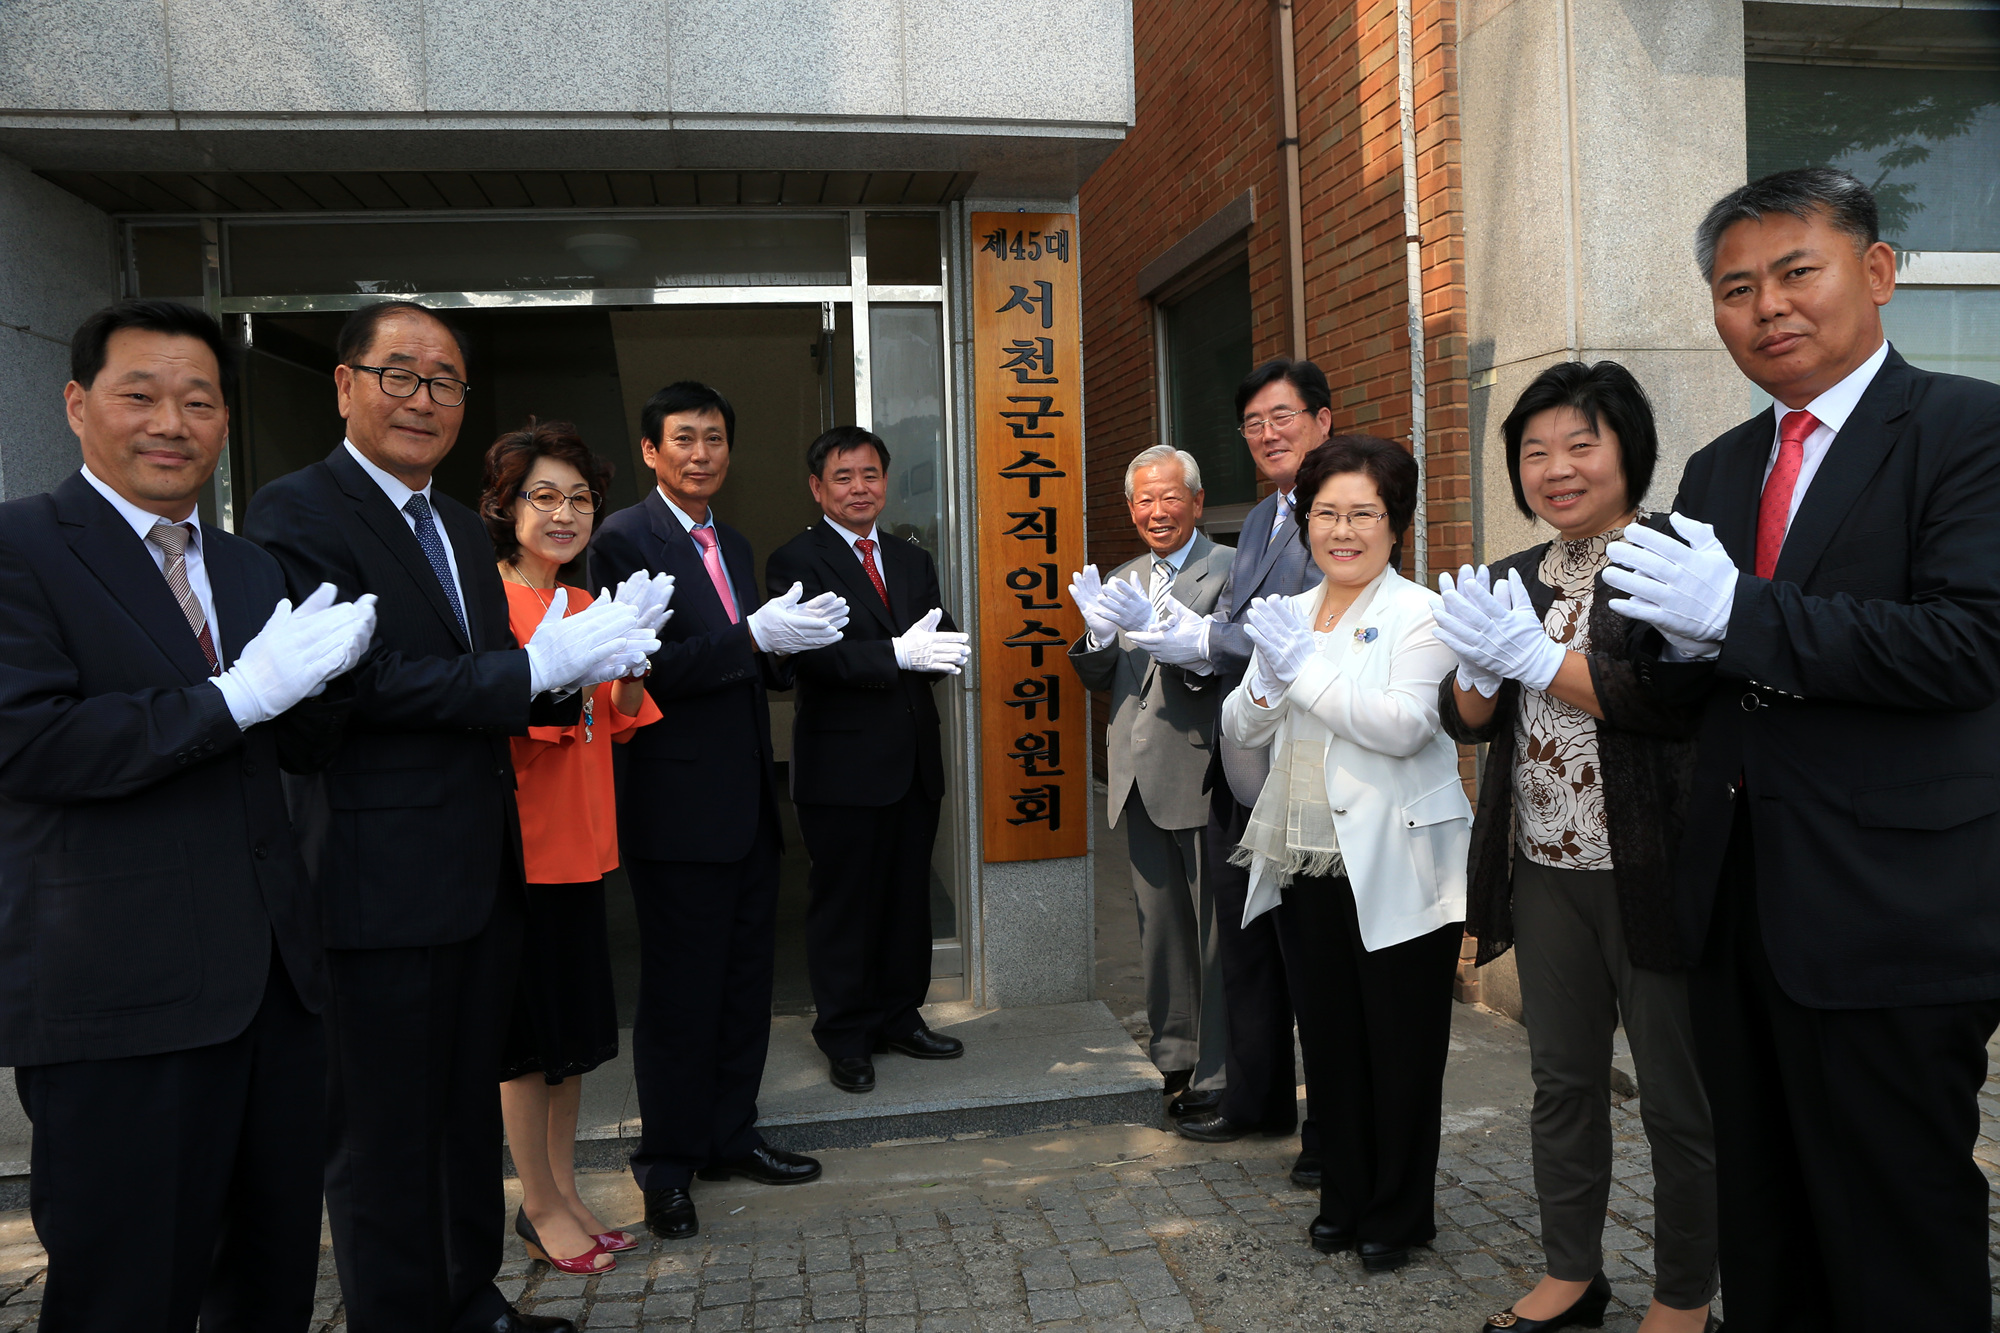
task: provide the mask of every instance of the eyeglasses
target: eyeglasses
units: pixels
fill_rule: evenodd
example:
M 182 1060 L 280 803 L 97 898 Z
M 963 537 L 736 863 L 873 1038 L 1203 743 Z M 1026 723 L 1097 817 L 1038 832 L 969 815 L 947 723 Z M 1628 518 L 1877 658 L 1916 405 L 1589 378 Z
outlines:
M 1365 509 L 1346 513 L 1330 508 L 1314 508 L 1308 512 L 1308 524 L 1329 528 L 1337 526 L 1344 518 L 1356 533 L 1369 532 L 1387 516 L 1383 512 Z
M 383 394 L 401 399 L 413 397 L 421 387 L 427 387 L 433 403 L 442 408 L 462 405 L 470 388 L 464 381 L 447 377 L 424 377 L 402 368 L 351 365 L 350 370 L 377 374 Z
M 601 496 L 594 491 L 571 495 L 548 486 L 530 491 L 517 492 L 519 498 L 526 499 L 536 510 L 547 513 L 558 512 L 565 503 L 570 505 L 575 514 L 587 516 L 593 514 L 601 503 Z
M 1281 430 L 1297 416 L 1304 414 L 1304 409 L 1274 411 L 1267 417 L 1252 418 L 1242 422 L 1239 427 L 1239 433 L 1246 438 L 1255 438 L 1263 433 L 1267 426 L 1274 430 Z

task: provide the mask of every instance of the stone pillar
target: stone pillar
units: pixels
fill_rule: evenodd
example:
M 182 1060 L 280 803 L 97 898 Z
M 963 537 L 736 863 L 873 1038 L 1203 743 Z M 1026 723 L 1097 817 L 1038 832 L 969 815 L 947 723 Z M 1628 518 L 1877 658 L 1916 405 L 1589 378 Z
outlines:
M 1662 455 L 1647 500 L 1656 510 L 1670 506 L 1686 458 L 1753 411 L 1752 392 L 1716 339 L 1706 287 L 1691 258 L 1694 228 L 1713 201 L 1745 180 L 1744 44 L 1741 0 L 1462 0 L 1459 53 L 1476 544 L 1483 559 L 1500 558 L 1548 536 L 1548 528 L 1522 519 L 1512 499 L 1499 425 L 1522 388 L 1543 368 L 1565 359 L 1615 359 L 1633 370 L 1655 404 Z
M 68 341 L 80 320 L 118 295 L 113 227 L 107 215 L 36 176 L 10 158 L 0 157 L 0 399 L 9 405 L 9 427 L 0 434 L 0 498 L 12 499 L 49 489 L 80 464 L 79 448 L 65 418 L 61 389 L 68 379 Z

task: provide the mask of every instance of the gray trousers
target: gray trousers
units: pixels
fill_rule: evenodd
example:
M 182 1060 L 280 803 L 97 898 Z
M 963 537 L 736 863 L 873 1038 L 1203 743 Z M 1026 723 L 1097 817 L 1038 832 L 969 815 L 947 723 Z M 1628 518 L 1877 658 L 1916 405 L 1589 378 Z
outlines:
M 1151 1037 L 1148 1054 L 1161 1071 L 1193 1069 L 1191 1086 L 1201 1091 L 1225 1086 L 1226 1014 L 1220 971 L 1215 906 L 1199 872 L 1203 828 L 1163 829 L 1153 823 L 1135 786 L 1124 808 Z
M 1568 871 L 1542 866 L 1517 853 L 1513 871 L 1515 950 L 1536 1091 L 1532 1114 L 1533 1161 L 1549 1275 L 1564 1281 L 1587 1281 L 1599 1271 L 1612 1165 L 1609 1082 L 1613 1034 L 1621 1014 L 1636 1066 L 1640 1108 L 1656 1179 L 1654 1221 L 1655 1299 L 1682 1310 L 1707 1305 L 1718 1289 L 1714 1139 L 1709 1108 L 1694 1056 L 1686 974 L 1638 970 L 1628 960 L 1613 871 Z

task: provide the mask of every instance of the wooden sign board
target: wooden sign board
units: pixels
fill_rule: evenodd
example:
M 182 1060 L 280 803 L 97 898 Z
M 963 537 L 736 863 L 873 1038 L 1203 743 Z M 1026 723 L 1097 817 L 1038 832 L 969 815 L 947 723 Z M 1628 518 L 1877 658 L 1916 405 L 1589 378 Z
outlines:
M 1084 626 L 1067 588 L 1071 575 L 1084 564 L 1081 356 L 1075 217 L 1069 214 L 977 213 L 971 215 L 977 550 L 979 593 L 981 816 L 984 860 L 1000 862 L 1083 856 L 1092 814 L 1087 776 L 1086 693 L 1064 655 Z

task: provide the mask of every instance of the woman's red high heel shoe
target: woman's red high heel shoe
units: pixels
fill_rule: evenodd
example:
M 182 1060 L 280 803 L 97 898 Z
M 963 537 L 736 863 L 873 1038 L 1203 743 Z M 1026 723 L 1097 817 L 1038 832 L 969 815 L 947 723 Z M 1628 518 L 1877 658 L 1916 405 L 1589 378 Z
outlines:
M 556 1258 L 549 1254 L 540 1242 L 535 1227 L 525 1216 L 524 1210 L 517 1209 L 514 1227 L 516 1233 L 523 1242 L 530 1257 L 547 1263 L 558 1270 L 571 1275 L 586 1276 L 599 1275 L 613 1271 L 617 1267 L 614 1259 L 597 1267 L 596 1262 L 600 1255 L 609 1260 L 609 1251 L 599 1238 L 593 1237 L 593 1246 L 581 1255 L 566 1259 Z
M 638 1248 L 639 1240 L 632 1232 L 616 1230 L 610 1232 L 593 1235 L 593 1239 L 607 1252 L 616 1253 Z

